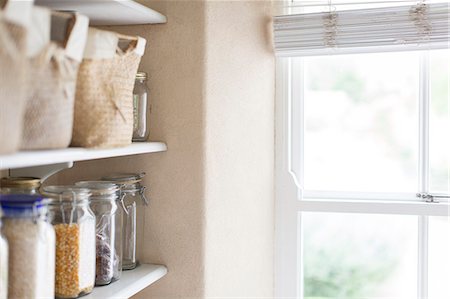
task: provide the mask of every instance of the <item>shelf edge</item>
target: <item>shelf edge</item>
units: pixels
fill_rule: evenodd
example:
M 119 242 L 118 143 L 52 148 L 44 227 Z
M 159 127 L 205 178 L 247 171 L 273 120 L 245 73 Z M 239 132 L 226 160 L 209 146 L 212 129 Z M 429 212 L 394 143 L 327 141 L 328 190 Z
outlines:
M 64 149 L 28 151 L 24 151 L 9 155 L 0 155 L 0 169 L 14 169 L 55 164 L 59 163 L 84 161 L 108 158 L 119 157 L 150 153 L 163 152 L 167 150 L 167 145 L 162 142 L 149 142 L 137 143 L 137 142 L 125 147 L 106 149 L 69 148 Z
M 146 288 L 150 286 L 165 276 L 168 272 L 167 267 L 163 265 L 147 264 L 143 264 L 134 270 L 124 271 L 120 280 L 109 285 L 95 288 L 93 292 L 85 297 L 87 299 L 121 299 L 130 298 Z M 141 277 L 135 277 L 139 271 L 144 272 Z M 124 281 L 131 280 L 133 281 L 124 286 L 123 287 Z M 148 269 L 139 269 L 139 267 L 144 267 Z M 132 277 L 125 277 L 130 276 Z

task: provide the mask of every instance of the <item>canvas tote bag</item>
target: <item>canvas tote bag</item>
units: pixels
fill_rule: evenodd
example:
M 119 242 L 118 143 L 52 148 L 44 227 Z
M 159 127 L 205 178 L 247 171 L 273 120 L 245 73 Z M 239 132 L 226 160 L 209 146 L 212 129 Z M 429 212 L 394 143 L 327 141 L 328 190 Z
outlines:
M 101 147 L 105 148 L 125 146 L 131 144 L 133 129 L 133 101 L 132 97 L 135 78 L 141 58 L 144 52 L 146 41 L 140 37 L 122 35 L 112 32 L 90 28 L 83 60 L 79 69 L 76 94 L 72 146 L 91 147 Z
M 42 8 L 34 8 L 33 28 L 37 28 L 32 36 L 44 44 L 38 51 L 35 42 L 30 49 L 30 86 L 28 95 L 29 99 L 27 104 L 24 122 L 24 128 L 21 149 L 49 149 L 64 148 L 69 146 L 72 136 L 75 91 L 78 68 L 81 61 L 86 42 L 88 27 L 88 18 L 78 14 L 58 13 Z
M 6 3 L 4 8 L 0 12 L 0 117 L 0 154 L 8 154 L 17 151 L 20 144 L 21 139 L 23 118 L 26 104 L 27 72 L 28 63 L 26 57 L 27 31 L 26 29 L 30 20 L 32 5 L 32 1 L 11 1 Z

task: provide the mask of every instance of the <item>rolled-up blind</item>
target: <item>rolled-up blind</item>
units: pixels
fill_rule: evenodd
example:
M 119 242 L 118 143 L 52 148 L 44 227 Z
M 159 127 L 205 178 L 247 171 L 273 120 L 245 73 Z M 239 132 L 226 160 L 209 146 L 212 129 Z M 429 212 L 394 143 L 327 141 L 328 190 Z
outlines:
M 319 13 L 311 13 L 275 16 L 273 20 L 274 40 L 274 48 L 277 56 L 286 57 L 319 55 L 393 51 L 398 51 L 448 48 L 450 39 L 449 3 L 439 3 L 429 4 L 421 3 L 416 5 L 352 10 L 334 11 Z

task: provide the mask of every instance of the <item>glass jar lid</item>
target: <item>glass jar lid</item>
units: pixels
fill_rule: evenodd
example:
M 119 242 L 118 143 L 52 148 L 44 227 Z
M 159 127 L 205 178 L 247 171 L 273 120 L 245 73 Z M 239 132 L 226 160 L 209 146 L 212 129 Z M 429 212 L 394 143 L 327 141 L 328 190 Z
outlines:
M 108 176 L 102 177 L 102 180 L 105 181 L 115 182 L 119 184 L 128 185 L 130 185 L 138 183 L 142 181 L 142 178 L 147 174 L 144 172 L 140 173 L 121 173 L 113 174 Z
M 16 188 L 33 189 L 37 189 L 39 188 L 41 184 L 41 180 L 39 178 L 29 177 L 6 177 L 1 179 L 0 183 L 0 187 L 11 188 Z
M 21 194 L 11 194 L 7 195 L 0 195 L 0 204 L 3 211 L 5 217 L 12 217 L 25 214 L 35 215 L 39 215 L 45 208 L 48 202 L 45 198 L 41 196 Z
M 58 186 L 46 186 L 42 188 L 43 195 L 50 197 L 50 203 L 59 201 L 63 201 L 65 202 L 69 201 L 73 201 L 79 202 L 88 201 L 89 197 L 91 194 L 89 189 L 83 188 L 77 186 L 67 185 L 60 185 Z
M 102 177 L 102 180 L 112 183 L 115 183 L 121 185 L 121 192 L 124 194 L 132 194 L 139 193 L 140 196 L 145 205 L 150 204 L 145 194 L 146 187 L 142 186 L 140 183 L 146 174 L 145 171 L 141 173 L 121 173 L 113 174 L 108 176 Z
M 81 181 L 74 184 L 78 187 L 89 189 L 92 199 L 97 196 L 107 196 L 116 195 L 119 190 L 119 188 L 118 184 L 111 183 L 106 181 Z

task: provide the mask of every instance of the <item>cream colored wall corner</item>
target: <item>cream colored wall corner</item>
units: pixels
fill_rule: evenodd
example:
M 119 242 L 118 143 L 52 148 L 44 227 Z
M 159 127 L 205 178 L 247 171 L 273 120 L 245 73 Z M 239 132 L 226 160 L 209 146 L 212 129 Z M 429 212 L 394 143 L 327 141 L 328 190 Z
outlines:
M 269 1 L 141 1 L 142 2 L 166 15 L 169 23 L 160 25 L 116 27 L 110 29 L 129 34 L 138 34 L 148 39 L 148 45 L 140 69 L 150 73 L 149 85 L 152 93 L 152 110 L 151 139 L 165 141 L 169 148 L 168 152 L 81 163 L 53 178 L 53 182 L 62 183 L 93 178 L 115 171 L 144 171 L 149 174 L 143 183 L 151 187 L 152 204 L 145 212 L 144 240 L 140 245 L 142 261 L 166 264 L 169 269 L 168 275 L 134 297 L 138 299 L 156 298 L 273 297 L 273 239 L 274 197 L 273 193 L 274 119 L 274 62 L 267 33 L 271 5 Z
M 205 285 L 206 298 L 220 297 L 225 298 L 273 297 L 273 289 L 274 173 L 274 60 L 270 40 L 267 34 L 271 13 L 271 3 L 267 1 L 211 1 L 206 4 L 206 92 L 205 96 L 206 118 L 206 175 L 205 182 L 206 192 Z

